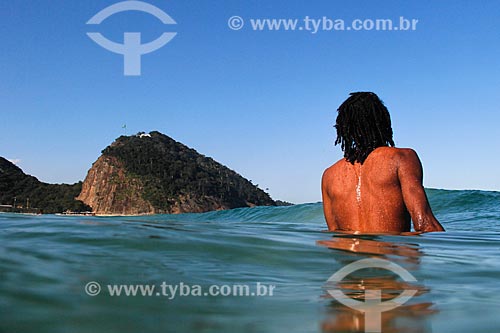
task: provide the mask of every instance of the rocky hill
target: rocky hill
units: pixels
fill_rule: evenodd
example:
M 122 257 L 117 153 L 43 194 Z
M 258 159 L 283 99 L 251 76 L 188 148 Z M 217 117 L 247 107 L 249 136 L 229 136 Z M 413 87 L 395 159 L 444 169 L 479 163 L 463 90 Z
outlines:
M 197 212 L 263 205 L 276 205 L 269 195 L 234 171 L 159 132 L 152 132 L 148 134 L 142 133 L 132 136 L 122 136 L 105 149 L 89 171 L 83 183 L 82 190 L 77 199 L 92 207 L 93 212 L 100 214 L 115 214 L 120 215 Z
M 81 192 L 82 182 L 70 185 L 64 184 L 49 184 L 41 182 L 36 178 L 26 174 L 18 167 L 4 158 L 0 157 L 0 204 L 7 206 L 16 206 L 14 207 L 5 207 L 6 211 L 56 213 L 68 210 L 75 211 L 87 211 L 91 208 L 74 199 Z

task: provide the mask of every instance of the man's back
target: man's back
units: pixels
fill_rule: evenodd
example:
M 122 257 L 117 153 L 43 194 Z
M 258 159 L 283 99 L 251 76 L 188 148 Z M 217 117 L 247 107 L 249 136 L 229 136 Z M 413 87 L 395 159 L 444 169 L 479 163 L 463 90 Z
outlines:
M 411 230 L 410 215 L 414 223 L 415 231 L 440 231 L 444 230 L 433 215 L 428 203 L 422 184 L 422 168 L 417 155 L 413 150 L 387 147 L 379 147 L 370 153 L 363 164 L 357 162 L 353 164 L 345 159 L 339 161 L 325 171 L 322 182 L 323 201 L 326 220 L 330 230 L 382 233 L 387 232 L 406 232 Z

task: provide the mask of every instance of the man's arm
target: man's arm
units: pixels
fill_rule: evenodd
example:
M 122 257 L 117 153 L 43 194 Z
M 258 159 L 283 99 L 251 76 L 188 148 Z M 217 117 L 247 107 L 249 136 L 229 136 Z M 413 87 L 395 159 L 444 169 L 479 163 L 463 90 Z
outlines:
M 411 216 L 414 226 L 415 231 L 431 232 L 436 231 L 444 231 L 443 227 L 437 220 L 433 214 L 423 187 L 423 172 L 420 160 L 416 152 L 411 149 L 401 149 L 401 157 L 399 162 L 398 175 L 400 182 L 404 202 Z
M 323 210 L 325 218 L 329 231 L 333 231 L 339 228 L 337 224 L 336 224 L 333 212 L 332 205 L 332 199 L 328 193 L 328 189 L 330 180 L 328 173 L 328 169 L 323 173 L 322 182 L 322 192 Z

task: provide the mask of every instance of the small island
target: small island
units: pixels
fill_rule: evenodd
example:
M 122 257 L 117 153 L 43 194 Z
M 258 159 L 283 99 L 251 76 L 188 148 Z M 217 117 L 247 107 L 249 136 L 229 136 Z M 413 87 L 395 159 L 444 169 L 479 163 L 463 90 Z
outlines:
M 263 206 L 274 206 L 278 204 L 264 191 L 231 169 L 159 132 L 154 131 L 148 134 L 143 132 L 130 136 L 121 136 L 102 151 L 102 155 L 93 163 L 84 181 L 72 185 L 43 183 L 34 177 L 25 174 L 16 166 L 5 159 L 0 158 L 0 203 L 8 209 L 9 205 L 16 205 L 13 200 L 19 203 L 27 200 L 39 211 L 46 213 L 77 212 L 87 212 L 98 215 L 126 215 L 195 213 L 244 207 Z

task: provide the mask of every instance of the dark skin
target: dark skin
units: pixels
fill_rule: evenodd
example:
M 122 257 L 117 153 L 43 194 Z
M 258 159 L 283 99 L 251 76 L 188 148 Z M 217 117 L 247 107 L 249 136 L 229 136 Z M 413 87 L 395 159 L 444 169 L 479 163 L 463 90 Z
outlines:
M 324 213 L 329 231 L 339 231 L 359 233 L 402 233 L 411 231 L 411 220 L 416 232 L 422 232 L 445 231 L 433 214 L 423 187 L 423 175 L 422 166 L 418 156 L 413 149 L 385 147 L 380 147 L 372 151 L 363 164 L 357 162 L 353 165 L 344 158 L 325 170 L 322 179 L 322 189 Z

